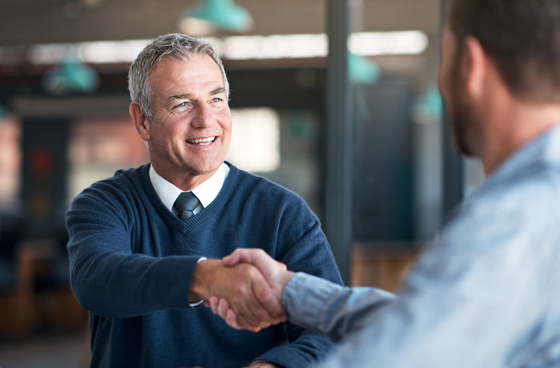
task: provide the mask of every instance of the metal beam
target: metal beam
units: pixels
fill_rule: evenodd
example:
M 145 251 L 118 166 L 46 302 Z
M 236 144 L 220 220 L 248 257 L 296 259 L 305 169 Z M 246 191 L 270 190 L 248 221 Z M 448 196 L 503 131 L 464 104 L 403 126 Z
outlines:
M 327 127 L 326 162 L 326 217 L 325 230 L 345 285 L 350 283 L 350 261 L 353 238 L 352 231 L 352 193 L 354 142 L 354 133 L 352 107 L 352 90 L 349 77 L 348 66 L 348 41 L 350 29 L 350 5 L 348 0 L 328 0 L 327 11 L 327 20 L 329 43 L 329 53 L 327 59 L 327 85 L 326 108 Z

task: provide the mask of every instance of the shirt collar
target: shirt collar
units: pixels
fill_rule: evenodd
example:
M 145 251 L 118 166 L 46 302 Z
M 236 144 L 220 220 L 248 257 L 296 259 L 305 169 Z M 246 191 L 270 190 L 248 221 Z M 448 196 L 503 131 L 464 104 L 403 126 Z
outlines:
M 208 206 L 216 198 L 220 191 L 230 170 L 229 166 L 223 162 L 215 173 L 207 180 L 192 190 L 193 194 L 197 197 L 204 208 Z M 159 175 L 151 164 L 150 166 L 149 175 L 151 183 L 163 204 L 171 211 L 174 203 L 177 198 L 183 191 Z
M 520 148 L 509 157 L 496 171 L 487 181 L 487 185 L 497 184 L 508 180 L 520 174 L 527 174 L 530 168 L 538 164 L 549 164 L 553 163 L 557 166 L 560 161 L 560 124 L 548 130 Z

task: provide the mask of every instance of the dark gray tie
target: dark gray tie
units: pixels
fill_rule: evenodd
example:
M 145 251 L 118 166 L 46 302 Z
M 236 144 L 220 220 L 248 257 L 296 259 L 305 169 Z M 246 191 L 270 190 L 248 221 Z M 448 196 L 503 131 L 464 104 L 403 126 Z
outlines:
M 173 207 L 177 212 L 178 217 L 185 221 L 194 215 L 193 211 L 200 203 L 197 197 L 191 192 L 184 192 L 179 195 L 174 204 Z

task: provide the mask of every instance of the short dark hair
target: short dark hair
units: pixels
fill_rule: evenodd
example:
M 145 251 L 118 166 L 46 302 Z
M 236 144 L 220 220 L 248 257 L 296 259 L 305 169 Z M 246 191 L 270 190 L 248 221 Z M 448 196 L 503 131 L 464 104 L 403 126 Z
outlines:
M 459 49 L 462 50 L 465 38 L 472 36 L 477 39 L 495 64 L 504 82 L 510 91 L 520 99 L 537 102 L 560 103 L 560 0 L 452 0 L 449 11 L 449 26 L 456 39 Z

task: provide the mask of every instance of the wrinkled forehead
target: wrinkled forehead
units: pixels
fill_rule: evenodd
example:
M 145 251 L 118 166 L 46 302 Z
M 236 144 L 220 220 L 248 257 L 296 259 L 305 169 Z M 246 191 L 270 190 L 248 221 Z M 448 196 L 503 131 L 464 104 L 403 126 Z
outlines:
M 219 67 L 208 55 L 202 55 L 201 56 L 183 60 L 170 58 L 162 60 L 162 62 L 154 68 L 150 74 L 150 83 L 153 97 L 159 100 L 173 95 L 182 96 L 198 96 L 215 91 L 220 90 L 225 92 L 224 80 Z
M 219 74 L 225 85 L 226 83 L 226 78 L 220 66 L 213 57 L 204 52 L 188 52 L 183 53 L 176 53 L 164 55 L 156 60 L 149 70 L 148 77 L 149 84 L 152 82 L 152 76 L 157 69 L 159 73 L 169 74 L 173 73 L 173 65 L 177 66 L 184 65 L 180 62 L 192 62 L 201 63 L 212 69 L 214 71 Z

